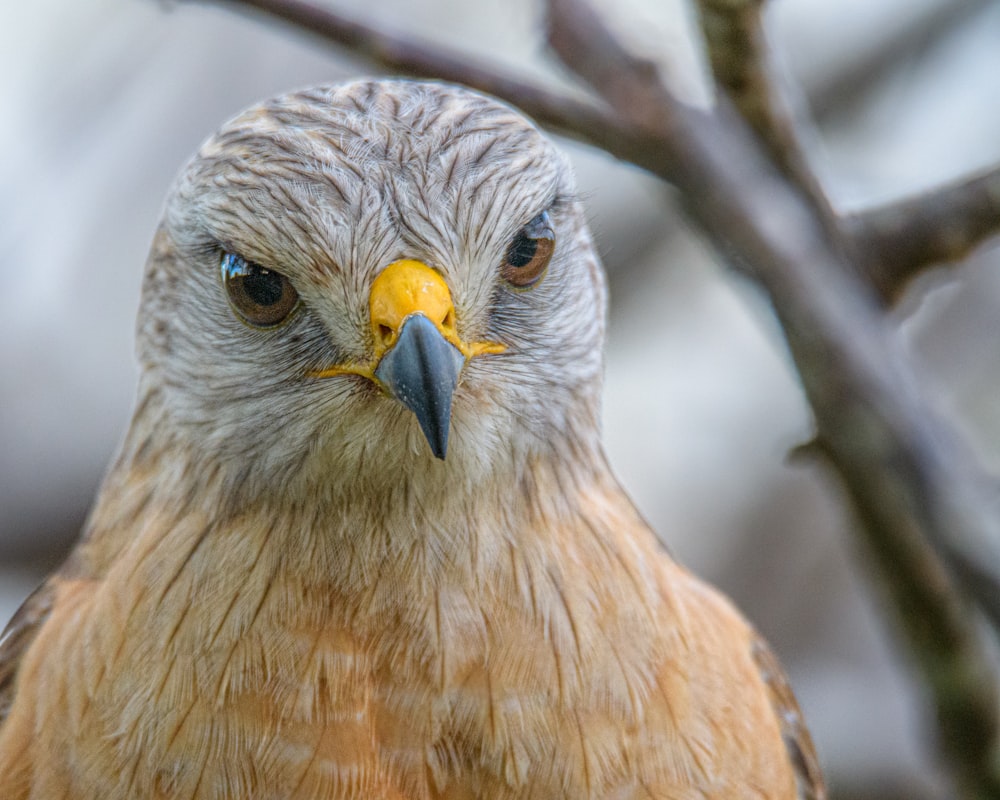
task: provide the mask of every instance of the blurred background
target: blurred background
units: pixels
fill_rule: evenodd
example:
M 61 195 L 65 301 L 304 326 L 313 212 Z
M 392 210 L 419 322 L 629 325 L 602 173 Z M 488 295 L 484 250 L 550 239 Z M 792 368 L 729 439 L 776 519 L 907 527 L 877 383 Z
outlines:
M 0 622 L 6 619 L 45 572 L 64 557 L 128 419 L 134 389 L 133 326 L 143 262 L 169 181 L 204 137 L 241 108 L 275 92 L 372 73 L 371 67 L 275 23 L 214 7 L 143 0 L 38 0 L 0 5 L 0 403 Z M 924 697 L 885 614 L 835 481 L 823 469 L 785 456 L 810 436 L 810 418 L 766 300 L 727 271 L 679 216 L 669 188 L 599 153 L 567 142 L 612 284 L 605 417 L 607 447 L 622 480 L 676 557 L 727 591 L 778 649 L 804 707 L 837 798 L 946 798 Z M 815 117 L 812 157 L 837 207 L 850 210 L 929 187 L 1000 159 L 1000 4 L 980 0 L 773 0 L 768 18 L 776 55 L 800 101 Z M 921 279 L 895 311 L 899 332 L 945 413 L 965 432 L 990 467 L 1000 471 L 1000 348 L 995 346 L 1000 248 L 986 244 L 966 265 Z M 328 0 L 333 7 L 540 79 L 565 82 L 566 76 L 545 53 L 535 0 L 472 3 L 454 0 Z M 604 0 L 608 21 L 646 55 L 657 58 L 678 92 L 694 103 L 707 99 L 693 10 L 682 0 Z

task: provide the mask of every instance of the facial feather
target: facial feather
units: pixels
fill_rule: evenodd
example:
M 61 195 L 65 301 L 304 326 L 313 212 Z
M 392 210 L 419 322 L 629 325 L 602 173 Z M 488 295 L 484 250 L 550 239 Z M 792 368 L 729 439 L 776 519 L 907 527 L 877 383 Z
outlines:
M 294 94 L 244 112 L 206 143 L 182 174 L 168 202 L 161 236 L 170 255 L 151 262 L 143 304 L 139 348 L 142 363 L 166 394 L 154 430 L 168 436 L 172 428 L 205 447 L 193 457 L 217 457 L 242 465 L 239 482 L 258 494 L 270 483 L 311 485 L 318 469 L 328 482 L 369 468 L 400 476 L 428 455 L 409 413 L 358 380 L 310 381 L 304 375 L 329 363 L 367 358 L 373 345 L 367 327 L 367 295 L 375 276 L 389 263 L 402 257 L 422 260 L 441 272 L 453 294 L 460 334 L 470 340 L 496 338 L 508 351 L 468 363 L 455 396 L 450 468 L 484 477 L 501 465 L 588 435 L 597 414 L 604 293 L 579 208 L 572 200 L 572 178 L 566 161 L 535 128 L 503 105 L 444 86 L 385 82 L 355 84 Z M 233 318 L 219 280 L 219 254 L 230 251 L 290 277 L 304 306 L 280 329 L 254 331 Z M 508 244 L 521 225 L 550 207 L 558 241 L 548 274 L 536 290 L 517 293 L 498 274 Z

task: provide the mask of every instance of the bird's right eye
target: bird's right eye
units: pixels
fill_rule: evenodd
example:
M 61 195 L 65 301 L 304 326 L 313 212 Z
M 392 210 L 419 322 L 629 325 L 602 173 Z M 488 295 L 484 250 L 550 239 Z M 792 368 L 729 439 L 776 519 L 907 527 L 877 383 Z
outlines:
M 299 295 L 287 277 L 282 274 L 259 265 L 233 253 L 224 253 L 221 262 L 222 277 L 231 306 L 239 318 L 253 327 L 266 328 L 277 326 L 286 320 L 299 305 Z

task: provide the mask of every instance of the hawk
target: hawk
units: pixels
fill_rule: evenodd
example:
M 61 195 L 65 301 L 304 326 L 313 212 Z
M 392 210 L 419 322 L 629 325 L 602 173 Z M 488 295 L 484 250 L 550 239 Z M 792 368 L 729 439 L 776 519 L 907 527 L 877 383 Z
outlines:
M 676 564 L 661 548 L 608 467 L 599 432 L 606 285 L 566 159 L 535 126 L 505 104 L 453 85 L 370 80 L 292 93 L 250 108 L 205 142 L 170 191 L 146 267 L 137 332 L 141 371 L 134 417 L 74 552 L 14 616 L 0 650 L 0 796 L 7 798 L 329 799 L 604 798 L 800 800 L 825 797 L 813 747 L 779 665 L 761 639 L 724 597 Z

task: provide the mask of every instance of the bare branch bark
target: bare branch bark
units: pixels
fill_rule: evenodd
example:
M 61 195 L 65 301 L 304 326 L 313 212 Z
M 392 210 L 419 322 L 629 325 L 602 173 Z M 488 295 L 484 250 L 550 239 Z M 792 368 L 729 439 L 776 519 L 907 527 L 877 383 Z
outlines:
M 871 255 L 868 275 L 882 296 L 891 300 L 896 298 L 911 279 L 933 265 L 958 261 L 969 255 L 975 248 L 1000 231 L 1000 164 L 978 174 L 893 203 L 848 216 L 845 221 L 858 248 Z
M 438 79 L 463 84 L 513 103 L 543 126 L 567 136 L 603 149 L 615 139 L 632 135 L 619 118 L 603 106 L 517 78 L 497 68 L 477 63 L 415 38 L 401 36 L 357 21 L 309 0 L 193 0 L 203 4 L 209 2 L 239 11 L 250 9 L 260 12 L 366 59 L 381 69 L 407 76 Z
M 852 255 L 884 301 L 892 304 L 915 276 L 929 267 L 963 259 L 982 240 L 1000 231 L 1000 175 L 995 171 L 937 189 L 932 192 L 844 218 L 837 215 L 810 165 L 800 138 L 805 122 L 797 118 L 781 87 L 784 81 L 772 66 L 762 18 L 767 0 L 699 0 L 698 4 L 710 65 L 718 88 L 725 93 L 760 138 L 779 167 L 801 187 L 815 206 L 832 239 Z M 927 16 L 930 20 L 950 20 L 982 5 L 978 1 L 946 4 Z
M 762 18 L 767 0 L 699 0 L 698 8 L 710 66 L 717 88 L 724 93 L 759 137 L 780 169 L 802 189 L 815 206 L 831 236 L 843 245 L 837 218 L 827 196 L 812 169 L 800 140 L 802 120 L 797 118 L 785 92 L 781 91 L 784 81 L 773 67 Z

